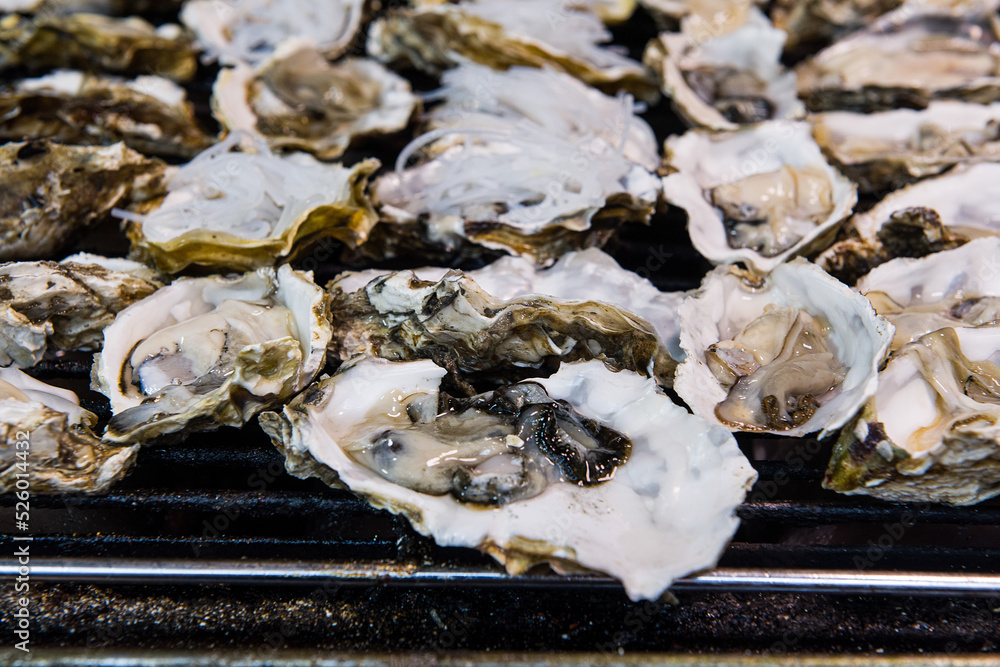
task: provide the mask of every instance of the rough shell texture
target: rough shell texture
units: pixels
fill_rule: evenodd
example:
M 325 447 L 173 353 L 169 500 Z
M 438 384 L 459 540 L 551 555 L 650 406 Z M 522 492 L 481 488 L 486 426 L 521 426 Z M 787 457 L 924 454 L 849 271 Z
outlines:
M 785 31 L 788 35 L 787 48 L 792 49 L 826 43 L 867 25 L 875 18 L 902 5 L 904 0 L 776 0 L 770 11 L 775 26 Z

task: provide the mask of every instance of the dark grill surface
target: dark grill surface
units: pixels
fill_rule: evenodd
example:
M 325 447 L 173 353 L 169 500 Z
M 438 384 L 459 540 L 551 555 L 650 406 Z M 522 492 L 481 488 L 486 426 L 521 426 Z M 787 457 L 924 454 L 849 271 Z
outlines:
M 431 665 L 443 651 L 462 650 L 471 662 L 508 661 L 513 656 L 483 652 L 528 651 L 536 661 L 588 663 L 668 658 L 668 652 L 722 654 L 771 661 L 791 655 L 855 652 L 880 655 L 925 653 L 952 660 L 996 650 L 1000 637 L 1000 503 L 992 501 L 970 508 L 894 504 L 824 492 L 820 486 L 831 443 L 744 435 L 739 442 L 761 477 L 738 513 L 744 522 L 713 573 L 677 583 L 677 602 L 631 603 L 613 580 L 597 576 L 559 577 L 542 570 L 511 579 L 488 557 L 469 550 L 441 548 L 415 533 L 405 521 L 318 482 L 294 479 L 284 472 L 282 458 L 255 424 L 197 435 L 180 445 L 146 448 L 130 476 L 107 496 L 32 498 L 32 646 L 34 658 L 88 665 L 123 650 L 200 651 L 209 665 L 239 648 L 245 664 L 287 657 L 309 659 L 317 649 L 350 663 L 355 651 L 405 652 L 382 661 Z M 670 210 L 657 215 L 650 228 L 629 228 L 608 249 L 623 265 L 648 276 L 663 290 L 690 289 L 710 267 L 690 248 L 681 212 Z M 85 406 L 108 420 L 107 401 L 88 389 L 90 356 L 70 355 L 41 363 L 32 374 L 80 392 Z M 12 585 L 14 497 L 0 496 L 5 583 L 0 602 L 7 637 L 16 598 Z M 80 241 L 79 249 L 122 255 L 128 248 L 112 223 Z M 655 31 L 641 14 L 619 32 L 635 53 Z M 682 128 L 664 103 L 646 115 L 661 138 Z M 193 89 L 204 113 L 211 72 L 205 72 Z M 322 284 L 345 267 L 324 262 L 315 271 Z M 46 655 L 44 648 L 70 649 Z

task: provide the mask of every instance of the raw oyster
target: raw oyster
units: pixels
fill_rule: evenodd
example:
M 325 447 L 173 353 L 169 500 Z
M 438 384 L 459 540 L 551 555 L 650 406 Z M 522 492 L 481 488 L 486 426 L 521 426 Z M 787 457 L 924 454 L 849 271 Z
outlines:
M 45 76 L 0 85 L 0 141 L 48 138 L 56 142 L 92 145 L 106 145 L 122 141 L 134 150 L 154 155 L 190 158 L 213 142 L 198 125 L 184 90 L 169 80 L 154 76 L 141 76 L 128 80 L 105 76 L 94 76 L 68 70 L 61 70 Z
M 11 14 L 0 19 L 0 71 L 17 66 L 23 66 L 31 70 L 60 68 L 110 72 L 131 76 L 153 74 L 177 81 L 187 81 L 193 77 L 197 64 L 190 37 L 177 25 L 171 24 L 155 27 L 139 17 L 112 18 L 95 14 L 75 14 L 67 16 L 44 14 L 31 18 Z
M 128 220 L 127 232 L 132 242 L 132 254 L 168 273 L 177 273 L 192 264 L 214 268 L 244 270 L 272 266 L 300 251 L 311 242 L 324 237 L 333 237 L 352 246 L 364 241 L 378 218 L 365 192 L 368 176 L 378 168 L 378 160 L 364 160 L 351 168 L 319 162 L 306 154 L 296 153 L 282 157 L 271 154 L 265 145 L 257 144 L 257 153 L 231 151 L 245 137 L 233 132 L 225 140 L 202 153 L 185 166 L 170 170 L 165 180 L 169 193 L 155 210 L 143 216 L 116 209 L 115 214 Z
M 183 0 L 0 0 L 0 12 L 13 12 L 62 16 L 84 12 L 115 16 L 129 16 L 149 14 L 153 12 L 170 13 L 180 9 Z
M 658 598 L 677 577 L 712 566 L 738 524 L 734 511 L 756 477 L 731 435 L 674 405 L 650 380 L 628 371 L 613 373 L 598 361 L 563 364 L 552 377 L 506 387 L 457 405 L 487 405 L 506 396 L 522 397 L 515 415 L 501 416 L 473 406 L 463 412 L 449 409 L 450 400 L 438 387 L 446 371 L 429 361 L 401 362 L 365 359 L 310 388 L 279 413 L 262 413 L 259 422 L 286 456 L 286 467 L 296 476 L 335 479 L 376 506 L 406 516 L 417 530 L 443 545 L 480 548 L 499 560 L 511 574 L 521 574 L 537 563 L 549 563 L 558 571 L 598 570 L 621 579 L 632 600 Z M 604 482 L 576 483 L 565 473 L 544 479 L 543 470 L 570 469 L 581 459 L 606 460 L 612 433 L 631 442 L 629 455 Z M 400 449 L 384 473 L 368 466 L 393 444 Z M 541 476 L 548 488 L 532 497 L 522 489 Z M 453 460 L 455 448 L 476 453 L 472 464 Z M 439 474 L 443 468 L 453 470 L 454 482 Z M 541 447 L 553 452 L 539 457 Z
M 0 261 L 52 256 L 74 235 L 93 222 L 104 219 L 112 208 L 130 201 L 140 202 L 160 194 L 165 166 L 161 161 L 147 159 L 119 143 L 106 147 L 66 146 L 39 140 L 27 142 L 10 142 L 0 146 L 0 227 Z
M 326 57 L 334 58 L 344 53 L 349 47 L 360 27 L 365 0 L 326 0 L 322 2 L 301 1 L 295 2 L 272 0 L 241 0 L 237 2 L 221 2 L 217 0 L 187 0 L 180 14 L 181 21 L 196 34 L 199 45 L 205 50 L 205 61 L 218 61 L 225 66 L 243 63 L 254 65 L 266 59 L 287 39 L 297 37 L 310 40 L 316 44 Z
M 821 437 L 844 425 L 875 391 L 879 365 L 885 356 L 893 336 L 893 326 L 875 313 L 869 301 L 802 258 L 777 267 L 759 283 L 731 267 L 718 267 L 706 277 L 697 295 L 686 299 L 680 308 L 681 345 L 688 357 L 678 368 L 673 389 L 697 414 L 733 430 L 769 432 L 799 437 L 820 430 Z
M 874 19 L 902 5 L 904 0 L 776 0 L 770 11 L 775 26 L 785 31 L 788 35 L 787 48 L 792 49 L 829 42 L 850 32 L 868 25 Z
M 665 386 L 670 384 L 675 364 L 651 325 L 633 314 L 610 305 L 593 301 L 565 301 L 535 294 L 503 301 L 488 293 L 461 272 L 450 272 L 437 280 L 422 280 L 412 271 L 399 271 L 382 276 L 351 292 L 344 292 L 337 280 L 330 284 L 334 333 L 330 352 L 344 361 L 363 355 L 395 360 L 431 359 L 451 372 L 451 380 L 464 390 L 473 393 L 465 378 L 471 374 L 508 377 L 529 368 L 536 369 L 559 360 L 600 359 L 613 369 L 627 369 L 654 377 Z M 355 287 L 358 281 L 348 274 L 349 287 Z
M 565 251 L 591 245 L 603 245 L 614 228 L 626 221 L 648 221 L 658 194 L 659 181 L 649 170 L 656 168 L 657 154 L 653 131 L 634 114 L 630 97 L 610 98 L 557 71 L 519 68 L 494 73 L 481 66 L 463 66 L 444 74 L 443 105 L 429 113 L 431 129 L 401 151 L 394 171 L 377 179 L 374 190 L 384 218 L 393 223 L 380 226 L 383 237 L 368 252 L 391 256 L 399 246 L 410 252 L 422 243 L 452 252 L 472 244 L 527 257 L 546 265 Z M 419 162 L 407 166 L 413 156 Z
M 900 109 L 870 114 L 836 111 L 812 115 L 813 135 L 826 154 L 839 169 L 859 185 L 861 192 L 875 192 L 897 189 L 921 178 L 940 173 L 955 165 L 1000 160 L 1000 103 L 986 105 L 944 100 L 931 102 L 924 110 Z
M 804 122 L 768 122 L 750 129 L 729 133 L 711 133 L 695 130 L 667 139 L 665 163 L 674 171 L 662 180 L 666 200 L 688 212 L 688 231 L 695 249 L 716 264 L 743 262 L 756 272 L 766 273 L 791 257 L 825 246 L 835 233 L 840 222 L 849 215 L 857 199 L 856 186 L 827 163 Z
M 47 348 L 66 350 L 97 350 L 102 342 L 102 332 L 113 320 L 117 312 L 154 292 L 160 283 L 92 264 L 42 261 L 0 264 L 0 367 L 15 363 L 22 367 L 32 366 L 41 359 Z
M 663 32 L 647 46 L 643 61 L 658 75 L 663 92 L 671 99 L 673 107 L 689 124 L 716 130 L 732 130 L 744 125 L 770 120 L 792 119 L 804 116 L 805 110 L 797 96 L 794 74 L 779 63 L 786 33 L 773 27 L 762 12 L 754 7 L 747 11 L 744 23 L 723 34 L 706 38 L 700 31 L 698 23 L 685 18 L 680 33 Z
M 73 392 L 43 383 L 14 368 L 0 368 L 0 492 L 26 491 L 32 495 L 69 492 L 102 493 L 123 476 L 135 461 L 138 447 L 119 447 L 106 444 L 94 436 L 91 429 L 97 424 L 97 416 L 80 407 L 78 398 Z
M 229 130 L 240 130 L 266 140 L 272 149 L 292 149 L 309 151 L 321 159 L 337 159 L 356 139 L 368 135 L 389 134 L 404 130 L 419 103 L 406 80 L 371 59 L 347 58 L 331 65 L 313 45 L 299 40 L 288 40 L 257 71 L 244 64 L 221 70 L 213 88 L 213 113 L 223 127 Z
M 432 5 L 392 11 L 372 24 L 367 43 L 368 54 L 388 64 L 412 67 L 435 74 L 466 61 L 473 61 L 501 71 L 513 66 L 549 67 L 566 72 L 606 92 L 625 90 L 641 100 L 654 103 L 660 96 L 656 84 L 640 64 L 612 50 L 598 47 L 611 36 L 596 16 L 585 10 L 558 0 L 479 0 L 454 4 Z
M 214 429 L 225 425 L 240 426 L 259 411 L 298 392 L 312 380 L 324 364 L 331 331 L 328 316 L 328 298 L 311 280 L 311 274 L 296 272 L 286 263 L 276 271 L 270 268 L 240 275 L 180 279 L 124 310 L 104 332 L 104 347 L 95 357 L 92 385 L 110 399 L 113 416 L 104 435 L 106 441 L 118 443 L 141 443 L 170 434 Z
M 1000 100 L 1000 44 L 997 39 L 996 0 L 956 2 L 928 2 L 924 0 L 912 0 L 885 15 L 869 27 L 859 31 L 831 46 L 798 66 L 798 90 L 810 111 L 841 109 L 872 111 L 901 107 L 923 108 L 933 99 L 949 98 L 984 103 Z

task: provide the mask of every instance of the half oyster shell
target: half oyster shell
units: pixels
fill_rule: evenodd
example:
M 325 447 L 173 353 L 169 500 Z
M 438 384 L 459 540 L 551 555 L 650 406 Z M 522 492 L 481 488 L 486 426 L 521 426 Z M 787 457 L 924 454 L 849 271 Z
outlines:
M 787 48 L 793 49 L 827 43 L 857 29 L 865 27 L 878 17 L 900 6 L 904 0 L 777 0 L 771 7 L 770 12 L 774 25 L 788 34 Z
M 0 492 L 28 491 L 32 494 L 105 493 L 112 484 L 124 476 L 135 460 L 138 447 L 116 447 L 101 442 L 90 430 L 97 424 L 97 416 L 80 407 L 78 398 L 73 392 L 43 383 L 14 368 L 0 368 Z M 27 486 L 18 483 L 27 480 Z
M 396 362 L 367 358 L 314 385 L 279 413 L 261 414 L 261 425 L 287 457 L 286 467 L 296 476 L 335 479 L 376 506 L 406 516 L 417 530 L 443 545 L 480 548 L 504 564 L 509 573 L 520 574 L 539 563 L 549 563 L 559 571 L 598 570 L 621 579 L 631 599 L 657 599 L 677 577 L 713 565 L 738 524 L 734 511 L 756 477 L 731 435 L 676 406 L 650 380 L 624 370 L 615 374 L 598 361 L 563 364 L 552 377 L 508 386 L 472 400 L 484 405 L 501 395 L 527 396 L 509 418 L 493 416 L 481 409 L 439 413 L 439 405 L 447 399 L 438 386 L 446 371 L 430 361 Z M 532 453 L 557 441 L 563 443 L 549 461 L 561 466 L 579 457 L 602 457 L 607 450 L 600 432 L 616 434 L 630 443 L 628 457 L 607 479 L 572 481 L 561 475 L 543 476 Z M 398 448 L 384 474 L 365 464 L 388 446 Z M 542 478 L 547 485 L 542 493 L 519 495 L 524 480 Z M 452 451 L 478 450 L 472 463 L 454 461 Z M 574 414 L 580 426 L 568 426 Z
M 180 279 L 122 311 L 104 333 L 104 347 L 95 357 L 92 385 L 110 399 L 113 416 L 104 435 L 106 441 L 118 443 L 142 443 L 170 434 L 210 430 L 226 425 L 240 426 L 261 410 L 302 390 L 322 368 L 331 334 L 326 294 L 310 280 L 312 275 L 295 271 L 286 264 L 277 269 L 263 269 L 241 275 Z

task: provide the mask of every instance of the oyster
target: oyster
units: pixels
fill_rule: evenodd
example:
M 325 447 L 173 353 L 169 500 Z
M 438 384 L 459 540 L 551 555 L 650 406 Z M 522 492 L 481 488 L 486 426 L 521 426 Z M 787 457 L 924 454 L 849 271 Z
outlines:
M 296 476 L 337 480 L 374 505 L 406 516 L 417 530 L 443 545 L 480 548 L 496 558 L 514 575 L 546 561 L 559 571 L 596 570 L 620 578 L 632 600 L 658 598 L 678 576 L 712 566 L 738 524 L 734 512 L 756 475 L 729 434 L 674 405 L 651 381 L 629 371 L 612 372 L 598 361 L 563 364 L 552 377 L 503 387 L 488 394 L 455 401 L 438 387 L 446 371 L 430 361 L 396 362 L 366 358 L 317 384 L 278 413 L 262 413 L 260 423 L 286 457 L 286 467 Z M 455 460 L 468 451 L 468 460 Z
M 822 437 L 849 421 L 876 389 L 878 370 L 893 337 L 893 326 L 876 314 L 868 300 L 801 258 L 777 267 L 759 283 L 729 267 L 718 267 L 706 277 L 697 295 L 686 299 L 680 308 L 681 344 L 688 358 L 678 367 L 673 389 L 699 415 L 735 430 L 768 432 L 800 437 L 819 430 Z
M 580 9 L 584 9 L 596 15 L 607 24 L 616 24 L 626 22 L 634 12 L 638 3 L 634 0 L 579 0 L 573 2 L 572 6 Z M 411 0 L 409 4 L 415 7 L 446 4 L 452 0 Z
M 118 143 L 107 147 L 65 146 L 39 140 L 27 142 L 10 142 L 0 146 L 0 183 L 4 184 L 0 194 L 0 261 L 52 256 L 76 234 L 92 223 L 105 218 L 112 208 L 130 201 L 141 202 L 160 193 L 165 164 L 146 158 Z
M 0 264 L 0 367 L 15 363 L 23 368 L 39 362 L 48 347 L 63 350 L 97 350 L 102 342 L 102 332 L 113 320 L 117 312 L 152 293 L 161 285 L 157 282 L 88 263 L 40 261 Z
M 265 146 L 257 144 L 257 153 L 231 151 L 244 137 L 234 132 L 223 141 L 200 154 L 188 164 L 170 171 L 165 180 L 169 193 L 154 211 L 144 215 L 115 210 L 115 214 L 129 221 L 127 228 L 134 257 L 154 263 L 162 271 L 174 274 L 193 264 L 207 267 L 243 270 L 272 266 L 302 250 L 309 243 L 323 237 L 333 237 L 353 246 L 365 240 L 377 217 L 365 192 L 368 177 L 379 166 L 376 160 L 365 160 L 348 169 L 338 164 L 323 164 L 301 152 L 282 157 L 271 154 Z
M 756 272 L 766 273 L 791 257 L 825 246 L 835 233 L 840 222 L 848 216 L 857 198 L 855 186 L 826 162 L 806 123 L 770 122 L 745 130 L 729 133 L 711 133 L 695 130 L 667 139 L 665 163 L 675 171 L 663 179 L 664 197 L 671 203 L 685 209 L 688 214 L 688 231 L 695 249 L 716 264 L 743 262 Z
M 153 12 L 170 13 L 179 10 L 183 0 L 0 0 L 0 12 L 13 12 L 62 16 L 84 12 L 115 16 L 128 16 L 149 14 Z
M 792 49 L 829 42 L 859 28 L 863 28 L 879 16 L 900 6 L 904 0 L 776 0 L 770 11 L 775 26 L 785 31 L 788 35 L 787 48 Z
M 999 2 L 995 0 L 956 2 L 931 2 L 913 0 L 884 15 L 872 25 L 849 36 L 799 65 L 797 69 L 799 94 L 811 111 L 842 109 L 865 111 L 890 109 L 900 106 L 923 108 L 932 100 L 945 98 L 984 103 L 1000 100 L 1000 50 L 995 13 Z
M 122 141 L 132 149 L 153 155 L 190 158 L 213 142 L 198 125 L 184 90 L 169 80 L 154 76 L 141 76 L 128 80 L 105 76 L 93 76 L 74 71 L 61 70 L 45 76 L 0 85 L 0 141 L 48 138 L 56 142 L 92 145 L 106 145 Z
M 199 44 L 205 51 L 203 58 L 207 61 L 219 61 L 222 65 L 256 64 L 268 58 L 287 39 L 297 37 L 313 41 L 327 58 L 334 58 L 344 53 L 350 46 L 360 27 L 365 0 L 328 0 L 324 2 L 263 0 L 242 0 L 238 3 L 222 2 L 215 0 L 187 0 L 180 14 L 181 21 L 195 33 Z
M 294 271 L 286 263 L 276 271 L 270 268 L 240 275 L 181 279 L 123 310 L 104 332 L 104 347 L 95 357 L 92 384 L 110 399 L 113 416 L 104 435 L 106 442 L 141 443 L 166 435 L 241 425 L 261 410 L 305 388 L 323 366 L 330 337 L 327 296 L 312 282 L 310 274 Z
M 0 368 L 0 488 L 0 492 L 20 492 L 27 492 L 31 495 L 68 492 L 103 493 L 126 473 L 135 460 L 138 447 L 116 447 L 101 442 L 91 431 L 98 421 L 94 414 L 80 407 L 78 398 L 73 392 L 43 383 L 14 368 Z
M 321 159 L 336 159 L 356 140 L 367 135 L 390 134 L 404 130 L 419 104 L 406 80 L 370 59 L 346 58 L 332 65 L 311 44 L 289 39 L 257 71 L 243 64 L 221 70 L 213 88 L 213 113 L 223 127 L 229 130 L 240 130 L 266 140 L 272 149 L 292 149 L 308 151 Z
M 699 28 L 699 23 L 684 19 L 680 33 L 662 33 L 646 47 L 644 62 L 658 75 L 663 92 L 671 99 L 673 107 L 689 124 L 716 130 L 732 130 L 744 125 L 770 120 L 791 119 L 802 117 L 806 111 L 796 95 L 795 74 L 779 64 L 786 33 L 773 27 L 761 11 L 754 7 L 748 10 L 742 24 L 720 35 L 706 37 Z
M 595 15 L 574 5 L 568 5 L 560 0 L 479 0 L 394 10 L 372 24 L 367 43 L 368 54 L 388 64 L 404 67 L 409 66 L 435 74 L 466 61 L 473 61 L 502 71 L 513 66 L 548 67 L 563 71 L 607 92 L 626 90 L 640 100 L 654 102 L 660 97 L 656 84 L 640 64 L 614 51 L 598 46 L 611 36 Z
M 0 71 L 20 65 L 31 70 L 61 68 L 111 72 L 131 76 L 153 74 L 177 81 L 187 81 L 194 76 L 197 64 L 190 37 L 176 24 L 168 24 L 156 27 L 138 17 L 114 18 L 93 14 L 75 14 L 63 16 L 44 13 L 32 18 L 11 14 L 0 19 Z
M 694 19 L 700 25 L 704 38 L 721 35 L 735 26 L 742 24 L 749 9 L 756 4 L 764 4 L 748 0 L 640 0 L 640 4 L 649 11 L 661 26 L 673 30 L 685 18 Z
M 861 192 L 874 192 L 897 189 L 923 177 L 938 174 L 957 164 L 966 164 L 1000 159 L 1000 103 L 984 105 L 953 101 L 932 101 L 924 110 L 900 109 L 869 114 L 839 111 L 816 114 L 810 117 L 815 139 L 838 168 L 859 185 Z

